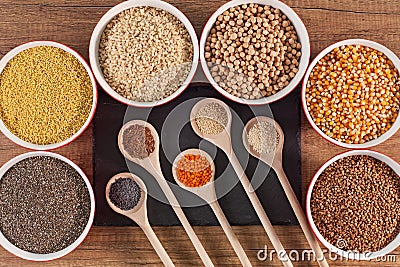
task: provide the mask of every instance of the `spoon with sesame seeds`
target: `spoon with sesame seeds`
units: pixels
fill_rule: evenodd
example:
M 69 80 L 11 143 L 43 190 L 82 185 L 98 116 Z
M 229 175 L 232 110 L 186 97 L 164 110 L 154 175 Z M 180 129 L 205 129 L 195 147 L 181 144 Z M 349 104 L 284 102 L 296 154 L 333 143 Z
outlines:
M 270 239 L 273 246 L 278 254 L 281 261 L 284 266 L 289 267 L 293 265 L 277 235 L 253 187 L 245 173 L 238 159 L 233 150 L 231 140 L 231 133 L 232 115 L 228 106 L 223 102 L 217 99 L 211 98 L 208 98 L 201 100 L 193 106 L 190 116 L 190 123 L 195 133 L 202 138 L 212 143 L 221 149 L 227 156 L 230 163 L 238 176 L 240 181 L 256 212 L 266 232 Z
M 281 127 L 274 119 L 263 116 L 258 116 L 249 121 L 244 128 L 242 138 L 245 147 L 252 156 L 259 159 L 274 169 L 294 211 L 296 216 L 307 239 L 318 260 L 319 266 L 329 266 L 318 243 L 309 225 L 300 203 L 297 198 L 283 169 L 282 163 L 282 159 L 284 139 L 284 133 Z
M 196 195 L 204 200 L 208 204 L 209 204 L 225 233 L 240 261 L 243 266 L 252 266 L 252 265 L 226 217 L 219 204 L 215 190 L 214 184 L 215 172 L 215 166 L 213 160 L 209 154 L 202 150 L 198 149 L 189 149 L 180 153 L 175 159 L 172 166 L 172 170 L 173 176 L 177 184 L 182 188 Z M 179 171 L 190 172 L 178 166 L 180 166 L 181 159 L 182 161 L 186 155 L 199 155 L 200 157 L 204 157 L 205 161 L 207 161 L 209 166 L 199 170 L 203 173 L 209 173 L 209 180 L 204 184 L 198 187 L 192 186 L 188 186 L 183 182 L 180 179 Z
M 159 144 L 160 146 L 159 136 L 155 128 L 148 122 L 141 120 L 132 120 L 123 125 L 118 136 L 118 145 L 120 151 L 126 159 L 137 164 L 147 170 L 155 179 L 159 185 L 184 228 L 205 266 L 214 266 L 214 265 L 189 222 L 173 192 L 163 174 L 161 169 L 159 157 Z M 137 125 L 148 129 L 152 140 L 147 140 L 146 136 L 142 136 L 145 142 L 150 141 L 148 145 L 152 146 L 152 151 L 147 151 L 147 154 L 143 155 L 142 150 L 136 157 L 130 153 L 128 148 L 124 143 L 124 132 L 133 126 L 137 126 Z
M 171 267 L 175 266 L 151 227 L 147 215 L 147 188 L 140 178 L 130 173 L 121 173 L 114 176 L 108 181 L 105 192 L 107 201 L 109 205 L 114 211 L 131 219 L 143 230 L 153 247 L 165 266 Z M 125 190 L 118 188 L 113 188 L 125 179 L 130 183 L 118 186 L 125 186 Z

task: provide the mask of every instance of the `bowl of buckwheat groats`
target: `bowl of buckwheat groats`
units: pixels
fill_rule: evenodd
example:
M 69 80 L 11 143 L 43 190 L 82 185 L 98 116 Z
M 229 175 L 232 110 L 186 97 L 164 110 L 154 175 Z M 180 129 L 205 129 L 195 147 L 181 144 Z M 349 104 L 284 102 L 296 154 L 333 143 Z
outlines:
M 366 150 L 353 150 L 336 156 L 328 161 L 317 171 L 310 184 L 306 198 L 306 211 L 309 223 L 319 240 L 331 251 L 343 257 L 355 260 L 372 260 L 386 255 L 395 249 L 400 245 L 400 166 L 397 162 L 385 155 L 374 151 Z
M 260 105 L 275 102 L 290 93 L 300 82 L 308 66 L 310 54 L 310 45 L 308 33 L 302 21 L 292 9 L 280 1 L 274 0 L 267 0 L 245 1 L 235 0 L 227 3 L 219 8 L 210 18 L 205 27 L 200 40 L 200 59 L 205 75 L 216 90 L 226 97 L 237 102 L 250 105 Z
M 21 146 L 35 150 L 52 150 L 68 144 L 80 136 L 90 123 L 94 115 L 97 103 L 97 88 L 95 79 L 89 66 L 80 54 L 65 45 L 50 41 L 34 41 L 19 46 L 13 49 L 4 56 L 0 62 L 0 129 L 7 138 Z
M 184 91 L 191 81 L 197 68 L 199 51 L 197 37 L 193 27 L 185 15 L 175 7 L 163 1 L 153 0 L 140 0 L 136 1 L 125 1 L 110 9 L 100 20 L 93 31 L 89 47 L 89 56 L 94 75 L 101 86 L 111 97 L 125 104 L 140 107 L 153 107 L 167 103 Z
M 400 78 L 399 74 L 400 62 L 399 58 L 387 48 L 375 42 L 361 39 L 351 39 L 336 43 L 323 50 L 313 61 L 306 73 L 303 84 L 302 93 L 302 101 L 305 114 L 313 128 L 327 140 L 337 145 L 347 148 L 358 149 L 371 147 L 380 144 L 395 134 L 400 127 L 399 111 L 400 107 Z

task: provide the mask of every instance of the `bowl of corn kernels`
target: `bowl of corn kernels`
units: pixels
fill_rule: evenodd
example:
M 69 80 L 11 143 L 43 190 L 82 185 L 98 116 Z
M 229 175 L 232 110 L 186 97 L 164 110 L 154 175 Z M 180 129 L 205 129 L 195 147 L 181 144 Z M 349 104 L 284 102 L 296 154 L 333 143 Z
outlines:
M 216 90 L 230 100 L 249 105 L 261 105 L 274 102 L 284 97 L 297 87 L 306 71 L 309 62 L 310 52 L 310 45 L 308 33 L 299 16 L 288 6 L 277 0 L 234 0 L 223 5 L 211 16 L 203 31 L 200 42 L 200 58 L 203 70 L 207 78 Z
M 326 48 L 313 60 L 306 73 L 302 88 L 302 103 L 305 114 L 312 127 L 322 136 L 329 141 L 339 146 L 354 149 L 368 148 L 380 144 L 395 134 L 400 127 L 399 111 L 400 105 L 400 78 L 399 74 L 400 60 L 392 51 L 382 45 L 372 41 L 361 39 L 349 39 L 334 44 Z
M 138 0 L 136 1 L 125 1 L 111 8 L 100 20 L 93 31 L 90 42 L 89 49 L 90 62 L 95 76 L 101 87 L 112 97 L 118 101 L 127 105 L 139 107 L 152 107 L 164 104 L 175 98 L 185 90 L 191 81 L 197 68 L 199 51 L 197 36 L 193 27 L 189 20 L 180 10 L 168 3 L 157 0 Z

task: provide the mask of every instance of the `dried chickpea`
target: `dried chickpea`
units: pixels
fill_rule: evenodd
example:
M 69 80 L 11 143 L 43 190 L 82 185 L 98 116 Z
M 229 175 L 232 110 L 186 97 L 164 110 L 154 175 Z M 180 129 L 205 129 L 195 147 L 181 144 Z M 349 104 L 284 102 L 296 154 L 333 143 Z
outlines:
M 200 187 L 206 184 L 211 180 L 212 174 L 211 165 L 205 157 L 200 155 L 187 154 L 178 162 L 176 170 L 179 181 L 186 185 L 188 187 Z
M 399 73 L 391 61 L 382 53 L 372 48 L 359 45 L 350 45 L 336 48 L 320 60 L 311 71 L 306 90 L 306 102 L 308 111 L 316 125 L 328 136 L 343 143 L 354 144 L 361 144 L 377 138 L 389 130 L 398 117 L 400 102 Z
M 254 4 L 240 6 L 227 10 L 218 17 L 206 40 L 205 51 L 204 55 L 213 78 L 224 90 L 236 97 L 252 100 L 270 96 L 285 88 L 295 76 L 298 70 L 301 53 L 301 44 L 298 39 L 297 32 L 289 19 L 278 9 L 272 7 Z

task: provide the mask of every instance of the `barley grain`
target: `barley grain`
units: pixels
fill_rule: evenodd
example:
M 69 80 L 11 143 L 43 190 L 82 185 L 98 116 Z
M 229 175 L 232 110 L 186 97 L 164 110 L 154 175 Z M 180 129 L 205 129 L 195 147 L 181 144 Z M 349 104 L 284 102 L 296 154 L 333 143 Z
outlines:
M 181 21 L 171 14 L 161 9 L 150 7 L 135 7 L 124 11 L 113 18 L 106 27 L 101 37 L 99 52 L 99 59 L 105 80 L 116 92 L 127 99 L 142 102 L 152 102 L 164 99 L 172 94 L 182 86 L 191 69 L 193 57 L 193 46 L 190 35 Z

